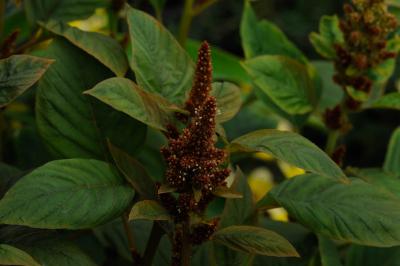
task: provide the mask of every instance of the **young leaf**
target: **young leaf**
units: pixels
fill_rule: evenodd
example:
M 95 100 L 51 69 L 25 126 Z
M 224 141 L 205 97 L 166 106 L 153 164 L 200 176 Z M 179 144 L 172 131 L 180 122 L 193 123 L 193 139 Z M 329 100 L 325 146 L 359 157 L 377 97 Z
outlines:
M 96 266 L 96 263 L 75 244 L 69 241 L 58 239 L 51 239 L 47 240 L 36 241 L 31 245 L 24 244 L 20 247 L 25 251 L 29 252 L 41 265 L 56 266 L 70 266 L 74 265 L 91 266 Z
M 127 181 L 132 185 L 135 190 L 140 196 L 143 199 L 153 199 L 156 193 L 155 189 L 155 185 L 152 178 L 151 178 L 142 164 L 125 152 L 109 143 L 109 147 L 110 151 L 115 163 L 118 168 L 122 173 Z
M 122 147 L 131 154 L 142 144 L 146 133 L 146 126 L 138 121 L 131 118 L 127 115 L 117 111 L 102 103 L 82 94 L 85 90 L 89 89 L 104 79 L 109 78 L 113 74 L 95 59 L 63 39 L 56 38 L 44 52 L 48 57 L 56 59 L 56 63 L 51 66 L 39 83 L 38 89 L 36 110 L 38 130 L 53 153 L 62 158 L 88 158 L 105 159 L 107 155 L 105 139 L 109 139 L 115 146 Z
M 239 199 L 243 198 L 243 196 L 242 194 L 235 191 L 230 188 L 224 187 L 217 187 L 213 192 L 214 195 L 220 197 L 230 199 Z
M 242 41 L 242 47 L 243 47 L 246 59 L 249 59 L 261 55 L 283 55 L 298 60 L 303 63 L 307 63 L 307 60 L 300 50 L 291 42 L 287 38 L 281 30 L 275 25 L 265 20 L 258 21 L 258 20 L 251 6 L 250 1 L 246 1 L 240 27 L 240 33 Z
M 83 31 L 77 28 L 71 27 L 67 24 L 59 21 L 50 20 L 48 23 L 40 23 L 41 26 L 55 34 L 64 37 L 69 41 L 86 52 L 94 57 L 116 74 L 118 76 L 124 76 L 128 68 L 128 63 L 123 49 L 117 41 L 103 34 Z
M 188 55 L 169 32 L 156 20 L 147 14 L 141 11 L 132 8 L 128 8 L 127 15 L 127 19 L 129 27 L 129 32 L 132 45 L 132 59 L 129 63 L 136 76 L 137 83 L 144 89 L 150 92 L 159 94 L 176 104 L 184 103 L 186 92 L 192 87 L 192 78 L 194 71 L 194 67 L 193 63 Z
M 175 111 L 180 110 L 176 106 L 167 101 L 166 99 L 158 95 L 143 90 L 131 80 L 123 78 L 110 78 L 99 83 L 93 88 L 83 93 L 90 95 L 107 104 L 117 110 L 123 112 L 131 117 L 159 130 L 166 130 L 165 127 L 174 117 Z
M 32 266 L 40 266 L 40 264 L 33 259 L 30 255 L 23 251 L 19 249 L 9 245 L 4 244 L 0 244 L 0 265 L 11 265 Z
M 169 220 L 172 218 L 171 217 L 166 209 L 156 201 L 154 200 L 146 200 L 138 202 L 134 205 L 129 215 L 129 220 L 143 219 L 148 220 Z
M 309 228 L 313 231 L 322 235 L 339 240 L 350 241 L 354 243 L 374 246 L 387 247 L 400 244 L 400 228 L 398 224 L 400 217 L 399 200 L 391 194 L 381 189 L 375 187 L 358 179 L 351 180 L 351 183 L 343 183 L 333 179 L 324 177 L 316 174 L 305 174 L 284 182 L 274 188 L 269 192 L 271 196 L 293 216 L 298 221 Z
M 334 44 L 339 44 L 344 42 L 343 34 L 339 27 L 339 20 L 337 16 L 322 16 L 319 25 L 319 34 L 314 32 L 310 33 L 310 40 L 316 51 L 322 56 L 328 59 L 334 59 L 336 56 L 336 52 L 334 48 Z
M 26 55 L 14 55 L 0 61 L 0 108 L 4 107 L 24 92 L 40 79 L 47 69 L 53 62 L 53 60 Z
M 241 95 L 240 88 L 234 84 L 229 82 L 213 82 L 212 85 L 212 95 L 216 98 L 217 104 L 217 112 L 216 119 L 218 123 L 222 123 L 228 121 L 234 117 L 239 111 L 242 104 L 242 100 Z
M 29 22 L 33 25 L 38 21 L 46 21 L 50 19 L 56 19 L 62 21 L 68 22 L 73 20 L 82 19 L 86 18 L 93 14 L 96 8 L 103 7 L 107 4 L 105 0 L 42 0 L 24 0 L 24 9 Z
M 235 250 L 255 254 L 279 257 L 299 257 L 299 255 L 293 246 L 285 239 L 283 237 L 272 231 L 257 227 L 251 226 L 230 226 L 216 232 L 213 236 L 213 240 Z
M 398 127 L 391 136 L 387 151 L 383 168 L 387 171 L 392 173 L 400 177 L 400 127 Z
M 291 114 L 304 114 L 312 111 L 315 98 L 315 91 L 314 84 L 309 75 L 306 66 L 288 57 L 282 56 L 277 56 L 265 55 L 246 60 L 243 65 L 246 70 L 253 79 L 254 83 L 266 94 L 281 108 Z
M 19 180 L 5 195 L 0 202 L 0 223 L 22 225 L 36 228 L 61 229 L 74 229 L 89 228 L 106 222 L 118 216 L 129 206 L 134 194 L 133 190 L 125 185 L 123 179 L 107 164 L 100 161 L 88 159 L 70 159 L 53 161 L 38 168 Z
M 318 235 L 318 241 L 321 260 L 321 265 L 326 266 L 342 266 L 342 264 L 340 260 L 340 255 L 337 248 L 332 240 L 320 235 Z
M 310 172 L 317 173 L 323 176 L 332 177 L 339 179 L 345 182 L 347 178 L 339 167 L 321 150 L 314 144 L 307 139 L 296 133 L 271 129 L 265 129 L 263 130 L 258 130 L 240 137 L 232 141 L 229 148 L 230 148 L 231 152 L 266 152 L 271 154 L 275 157 Z
M 240 85 L 241 86 L 247 86 L 251 83 L 251 79 L 240 63 L 240 58 L 233 54 L 231 54 L 211 44 L 211 51 L 213 70 L 213 80 L 220 80 L 229 81 Z M 186 49 L 193 61 L 197 60 L 198 53 L 198 49 L 201 43 L 198 41 L 188 39 L 186 45 Z
M 370 107 L 370 108 L 389 109 L 400 110 L 400 92 L 394 92 L 385 95 L 379 98 L 374 102 L 372 104 Z

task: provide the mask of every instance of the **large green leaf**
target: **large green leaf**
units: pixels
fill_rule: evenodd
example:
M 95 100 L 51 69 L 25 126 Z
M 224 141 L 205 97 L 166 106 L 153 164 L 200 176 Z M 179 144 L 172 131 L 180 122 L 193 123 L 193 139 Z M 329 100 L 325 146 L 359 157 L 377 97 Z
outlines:
M 351 168 L 350 170 L 352 174 L 362 179 L 366 182 L 372 184 L 377 187 L 381 187 L 400 199 L 400 179 L 390 173 L 385 172 L 381 169 L 377 168 L 355 169 Z
M 331 177 L 346 181 L 347 179 L 341 169 L 321 150 L 314 144 L 302 136 L 292 132 L 275 130 L 273 129 L 266 129 L 264 130 L 258 130 L 240 137 L 232 141 L 230 145 L 230 150 L 233 152 L 266 152 L 271 154 L 275 157 L 310 172 L 317 173 L 323 176 Z
M 30 255 L 23 251 L 10 245 L 0 244 L 0 265 L 11 265 L 32 266 L 40 266 L 40 264 L 33 259 Z
M 28 55 L 14 55 L 4 59 L 0 60 L 0 108 L 5 106 L 8 104 L 24 92 L 40 79 L 50 65 L 54 61 L 48 59 L 40 58 Z
M 71 242 L 59 239 L 53 239 L 49 240 L 42 240 L 34 243 L 30 245 L 21 245 L 21 248 L 26 251 L 34 257 L 41 265 L 46 266 L 96 266 L 92 259 L 86 254 L 77 246 Z
M 28 19 L 31 24 L 33 24 L 38 21 L 46 21 L 50 19 L 55 19 L 66 22 L 79 19 L 84 19 L 93 14 L 96 8 L 105 6 L 106 2 L 105 0 L 24 0 L 23 2 L 25 11 Z
M 385 95 L 379 98 L 374 102 L 371 104 L 370 108 L 390 109 L 399 110 L 400 110 L 400 93 L 398 92 L 394 92 Z
M 111 144 L 109 144 L 110 151 L 115 163 L 118 168 L 122 173 L 127 181 L 132 185 L 136 192 L 143 199 L 154 199 L 156 192 L 156 188 L 155 184 L 145 168 L 141 163 L 122 150 L 116 147 Z
M 162 130 L 166 130 L 165 128 L 174 117 L 175 111 L 179 110 L 176 106 L 172 104 L 164 98 L 158 95 L 143 90 L 131 80 L 124 78 L 111 78 L 97 84 L 94 88 L 87 91 L 84 93 L 93 96 L 117 110 L 123 112 L 131 117 L 136 119 L 156 129 Z
M 265 20 L 258 20 L 250 4 L 250 1 L 246 1 L 240 27 L 240 33 L 245 56 L 248 59 L 261 55 L 283 55 L 300 61 L 307 64 L 307 60 L 301 51 L 291 42 L 287 38 L 281 30 L 275 25 Z
M 352 245 L 346 252 L 346 266 L 400 266 L 400 246 L 388 248 L 365 247 L 365 246 Z
M 212 95 L 215 96 L 217 103 L 217 110 L 216 119 L 218 123 L 222 123 L 228 121 L 234 117 L 239 111 L 241 107 L 242 103 L 240 88 L 234 84 L 229 82 L 214 82 L 212 85 Z
M 339 27 L 339 18 L 335 15 L 333 16 L 322 16 L 319 25 L 319 34 L 314 32 L 310 33 L 310 40 L 316 51 L 322 56 L 328 59 L 334 59 L 336 56 L 336 52 L 334 48 L 335 44 L 343 43 L 344 41 L 343 33 L 341 31 Z
M 99 82 L 111 76 L 110 72 L 95 59 L 63 39 L 56 39 L 43 53 L 49 57 L 56 59 L 56 63 L 51 66 L 39 83 L 36 111 L 38 128 L 47 145 L 58 156 L 64 158 L 93 158 L 104 159 L 106 151 L 105 138 L 110 139 L 113 144 L 124 149 L 132 154 L 138 146 L 142 144 L 146 133 L 146 127 L 138 121 L 131 118 L 127 115 L 112 109 L 105 104 L 82 94 L 86 90 L 91 88 Z
M 306 66 L 291 58 L 285 56 L 267 55 L 263 55 L 244 61 L 244 67 L 253 79 L 254 83 L 278 105 L 282 109 L 291 114 L 303 114 L 312 111 L 316 98 L 314 84 L 310 77 Z
M 400 127 L 398 127 L 393 133 L 390 139 L 390 140 L 387 151 L 383 168 L 387 171 L 393 173 L 398 176 L 400 177 Z
M 0 202 L 0 223 L 22 225 L 38 228 L 63 228 L 70 229 L 89 228 L 106 222 L 121 214 L 129 205 L 134 195 L 133 190 L 124 184 L 124 179 L 106 163 L 100 161 L 88 159 L 69 159 L 50 162 L 38 168 L 18 181 L 5 195 Z
M 127 16 L 132 47 L 132 60 L 129 62 L 132 69 L 135 73 L 136 79 L 138 84 L 147 91 L 160 94 L 175 104 L 184 102 L 186 92 L 191 88 L 194 69 L 193 63 L 187 53 L 178 43 L 170 33 L 157 21 L 146 13 L 128 7 Z
M 129 215 L 129 220 L 143 219 L 148 220 L 169 220 L 172 218 L 171 217 L 166 209 L 158 202 L 154 200 L 144 200 L 136 203 L 133 207 Z
M 72 43 L 97 59 L 112 71 L 118 76 L 124 76 L 128 68 L 128 62 L 123 49 L 116 40 L 103 34 L 95 32 L 89 32 L 83 31 L 77 28 L 71 27 L 67 24 L 59 21 L 52 20 L 45 24 L 41 23 L 42 26 L 46 29 L 57 35 L 64 37 Z
M 319 251 L 320 251 L 321 263 L 324 266 L 342 266 L 342 264 L 340 260 L 340 255 L 336 246 L 334 242 L 331 240 L 327 238 L 320 235 L 318 235 Z
M 216 232 L 213 236 L 213 240 L 227 246 L 232 249 L 253 254 L 281 257 L 297 257 L 299 256 L 294 247 L 285 239 L 283 237 L 272 231 L 258 227 L 250 226 L 230 226 Z
M 251 84 L 251 80 L 249 76 L 243 68 L 240 63 L 240 58 L 230 53 L 212 45 L 211 46 L 211 51 L 213 70 L 213 80 L 219 80 L 228 81 L 236 83 L 242 86 Z M 201 42 L 189 39 L 186 44 L 186 49 L 189 54 L 194 61 L 197 60 L 198 52 Z
M 334 179 L 328 178 L 315 174 L 305 174 L 284 182 L 274 188 L 268 193 L 281 205 L 299 222 L 305 225 L 315 232 L 335 239 L 349 241 L 359 244 L 386 247 L 400 245 L 400 228 L 398 223 L 400 216 L 399 200 L 391 194 L 359 179 L 351 180 L 351 183 L 342 183 Z

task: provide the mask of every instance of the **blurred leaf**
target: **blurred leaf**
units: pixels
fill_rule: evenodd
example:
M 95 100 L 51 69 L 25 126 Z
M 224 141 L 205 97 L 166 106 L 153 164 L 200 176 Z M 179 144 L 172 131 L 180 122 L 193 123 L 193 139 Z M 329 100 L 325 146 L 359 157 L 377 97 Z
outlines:
M 254 83 L 266 94 L 281 108 L 291 114 L 303 114 L 312 111 L 315 100 L 315 89 L 312 81 L 305 66 L 290 58 L 282 56 L 274 56 L 266 55 L 253 58 L 245 61 L 243 66 L 253 79 Z
M 123 112 L 131 117 L 144 123 L 147 125 L 159 130 L 166 130 L 166 127 L 174 117 L 176 111 L 180 111 L 178 107 L 177 107 L 161 96 L 143 90 L 131 80 L 124 78 L 110 78 L 99 83 L 93 88 L 83 93 L 90 95 L 107 104 L 119 111 Z
M 358 179 L 351 180 L 351 183 L 342 183 L 334 179 L 328 178 L 315 174 L 305 174 L 284 182 L 274 188 L 269 192 L 274 199 L 282 206 L 299 222 L 310 228 L 313 232 L 339 240 L 350 241 L 354 243 L 384 247 L 394 246 L 400 244 L 400 228 L 398 224 L 400 217 L 399 200 L 389 193 L 373 186 Z
M 78 19 L 83 19 L 88 17 L 93 14 L 96 8 L 106 6 L 107 1 L 103 0 L 24 0 L 23 3 L 27 18 L 31 25 L 33 25 L 38 21 L 46 21 L 50 19 L 54 19 L 66 22 Z
M 17 97 L 23 93 L 41 78 L 47 69 L 53 62 L 52 60 L 26 55 L 14 55 L 0 61 L 0 108 L 5 106 L 11 102 Z
M 400 127 L 398 127 L 393 133 L 390 139 L 390 140 L 387 151 L 383 168 L 387 171 L 393 173 L 399 177 L 400 177 Z
M 382 96 L 372 103 L 371 108 L 376 108 L 389 109 L 400 110 L 400 93 L 398 92 L 394 92 Z
M 119 215 L 129 206 L 134 194 L 132 189 L 124 185 L 123 179 L 107 164 L 101 161 L 86 159 L 70 159 L 55 161 L 45 164 L 22 178 L 8 191 L 0 202 L 0 223 L 23 225 L 38 228 L 57 228 L 74 229 L 89 228 L 106 222 Z
M 243 198 L 243 196 L 242 194 L 235 191 L 230 188 L 224 187 L 217 187 L 213 192 L 214 195 L 220 197 L 230 199 L 228 198 L 234 199 L 238 199 Z
M 322 56 L 328 59 L 332 59 L 336 58 L 336 52 L 334 48 L 334 44 L 339 44 L 344 42 L 343 34 L 339 27 L 339 18 L 335 15 L 333 16 L 322 16 L 320 20 L 319 27 L 319 34 L 314 32 L 310 33 L 310 40 L 316 51 Z
M 135 190 L 140 196 L 143 199 L 153 199 L 155 195 L 155 185 L 152 179 L 147 172 L 143 165 L 134 158 L 130 156 L 122 150 L 116 147 L 109 143 L 109 147 L 110 151 L 115 163 L 118 168 L 122 173 L 127 181 L 132 185 Z
M 250 1 L 246 1 L 242 17 L 240 28 L 240 33 L 242 41 L 242 47 L 243 47 L 246 59 L 249 59 L 261 55 L 283 55 L 298 60 L 303 63 L 307 63 L 307 60 L 301 51 L 291 42 L 287 38 L 281 30 L 275 25 L 265 20 L 258 20 L 251 6 Z
M 27 246 L 23 245 L 20 247 L 24 250 L 28 252 L 42 265 L 51 266 L 70 266 L 74 265 L 85 266 L 96 266 L 96 265 L 89 256 L 79 249 L 76 245 L 71 242 L 60 240 L 44 240 L 36 242 L 32 245 Z
M 146 220 L 169 220 L 172 218 L 171 217 L 166 209 L 156 201 L 154 200 L 144 200 L 136 203 L 133 207 L 129 215 L 129 220 L 145 219 Z
M 110 72 L 93 58 L 66 41 L 61 39 L 57 39 L 43 52 L 49 57 L 58 60 L 49 69 L 40 82 L 37 94 L 37 101 L 36 110 L 38 129 L 46 143 L 53 153 L 63 158 L 89 158 L 106 159 L 107 155 L 105 139 L 109 139 L 115 145 L 132 154 L 143 142 L 146 131 L 146 126 L 124 114 L 115 110 L 99 101 L 89 98 L 81 93 L 91 88 L 99 82 L 111 76 Z
M 319 235 L 318 236 L 319 248 L 321 260 L 321 264 L 324 266 L 342 266 L 342 264 L 340 260 L 340 255 L 338 251 L 336 246 L 333 241 L 323 236 Z
M 6 192 L 18 179 L 17 177 L 23 173 L 18 169 L 12 166 L 6 164 L 2 162 L 0 162 L 0 199 L 3 197 Z
M 116 74 L 118 76 L 124 76 L 128 68 L 128 62 L 123 49 L 116 40 L 103 34 L 95 32 L 86 32 L 76 28 L 68 26 L 68 24 L 59 21 L 51 20 L 45 24 L 46 23 L 40 23 L 41 26 L 55 34 L 64 37 L 70 42 L 94 57 Z
M 286 131 L 282 131 L 271 129 L 266 129 L 264 130 L 259 130 L 240 137 L 232 141 L 229 148 L 233 152 L 266 152 L 281 160 L 310 172 L 317 173 L 326 177 L 332 177 L 340 180 L 346 182 L 347 178 L 339 167 L 321 150 L 314 144 L 307 139 L 295 133 Z
M 40 266 L 40 264 L 33 259 L 30 255 L 23 251 L 10 245 L 0 244 L 0 264 L 3 265 L 11 265 L 32 266 Z
M 252 82 L 249 76 L 243 68 L 240 63 L 241 58 L 240 58 L 235 55 L 221 49 L 211 44 L 211 51 L 213 71 L 213 80 L 231 81 L 242 86 L 248 85 Z M 201 42 L 189 39 L 186 44 L 186 49 L 193 61 L 197 61 L 198 52 Z
M 213 240 L 235 250 L 253 254 L 282 257 L 297 257 L 299 256 L 295 249 L 286 239 L 274 232 L 259 227 L 249 226 L 231 226 L 217 231 L 213 236 Z
M 217 109 L 216 120 L 218 123 L 222 123 L 228 121 L 234 117 L 239 111 L 241 107 L 242 103 L 240 88 L 234 84 L 229 82 L 213 82 L 212 85 L 212 90 L 211 94 L 216 98 L 217 104 Z
M 149 0 L 155 11 L 157 15 L 157 17 L 160 17 L 163 9 L 165 5 L 166 1 L 167 0 Z
M 172 35 L 156 20 L 144 12 L 129 7 L 127 13 L 127 17 L 132 47 L 132 59 L 129 63 L 136 76 L 137 83 L 144 89 L 150 92 L 159 94 L 176 104 L 184 103 L 186 91 L 192 87 L 192 78 L 194 71 L 194 66 L 190 58 L 186 52 L 178 43 Z
M 312 64 L 314 66 L 322 80 L 322 91 L 320 100 L 318 106 L 319 110 L 322 111 L 326 110 L 328 108 L 332 108 L 341 102 L 344 94 L 342 88 L 333 81 L 333 76 L 335 71 L 332 62 L 326 61 L 313 61 Z
M 367 247 L 365 246 L 351 245 L 347 252 L 346 261 L 346 266 L 375 266 L 379 265 L 380 266 L 400 266 L 400 246 L 388 248 Z

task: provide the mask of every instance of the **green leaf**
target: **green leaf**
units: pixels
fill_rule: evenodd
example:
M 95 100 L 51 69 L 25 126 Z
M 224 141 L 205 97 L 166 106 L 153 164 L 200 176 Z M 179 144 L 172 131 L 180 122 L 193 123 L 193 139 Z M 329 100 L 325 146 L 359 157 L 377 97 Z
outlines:
M 107 164 L 100 161 L 88 159 L 69 159 L 50 162 L 38 168 L 18 181 L 5 195 L 0 202 L 0 223 L 22 225 L 38 228 L 59 229 L 57 228 L 72 229 L 90 228 L 108 221 L 119 215 L 129 206 L 134 194 L 132 189 L 124 185 L 124 180 Z
M 240 137 L 232 141 L 230 147 L 231 152 L 266 152 L 281 160 L 310 172 L 317 173 L 323 176 L 336 178 L 345 182 L 347 179 L 341 169 L 321 150 L 314 144 L 307 139 L 295 133 L 286 131 L 282 131 L 271 129 L 267 129 L 263 130 L 258 130 Z
M 161 14 L 166 2 L 166 0 L 149 0 L 155 11 L 157 15 L 157 16 L 161 16 Z
M 245 86 L 250 84 L 251 80 L 249 76 L 240 63 L 241 58 L 240 58 L 235 55 L 221 49 L 211 44 L 211 52 L 213 71 L 213 79 L 218 80 L 229 81 L 240 85 L 241 86 Z M 198 52 L 201 42 L 189 39 L 186 44 L 186 49 L 193 61 L 197 61 Z
M 88 17 L 93 14 L 96 8 L 103 7 L 107 4 L 105 0 L 24 0 L 23 3 L 25 12 L 29 22 L 33 25 L 38 21 L 46 21 L 50 19 L 55 19 L 66 22 L 79 19 L 83 19 Z
M 376 265 L 383 266 L 400 266 L 400 246 L 388 248 L 365 247 L 365 246 L 352 245 L 346 252 L 346 266 L 378 266 Z
M 265 20 L 258 21 L 258 20 L 248 0 L 246 1 L 240 27 L 240 33 L 242 41 L 242 47 L 243 47 L 246 59 L 249 59 L 261 55 L 283 55 L 298 60 L 303 63 L 307 63 L 307 60 L 301 51 L 291 42 L 287 38 L 281 30 L 275 25 Z
M 156 201 L 154 200 L 146 200 L 138 202 L 134 205 L 129 215 L 129 220 L 141 219 L 150 220 L 169 220 L 172 218 L 171 217 L 166 209 Z
M 398 176 L 400 177 L 400 127 L 398 127 L 393 133 L 390 139 L 385 159 L 383 168 L 387 171 L 393 173 Z
M 350 168 L 351 173 L 376 187 L 379 187 L 384 189 L 400 199 L 400 179 L 395 176 L 385 172 L 382 169 L 374 168 L 358 169 Z
M 155 184 L 151 178 L 142 164 L 125 152 L 109 143 L 109 148 L 112 156 L 117 167 L 121 171 L 125 178 L 132 186 L 142 199 L 153 199 L 155 196 Z
M 281 108 L 290 114 L 304 114 L 312 111 L 315 100 L 315 91 L 314 84 L 309 75 L 306 66 L 293 59 L 283 56 L 277 56 L 265 55 L 246 60 L 244 63 L 244 67 L 253 79 L 254 83 L 266 94 Z
M 341 102 L 344 93 L 342 88 L 334 82 L 332 78 L 334 74 L 335 70 L 334 69 L 334 65 L 329 61 L 313 61 L 312 64 L 315 68 L 321 78 L 322 84 L 322 91 L 320 100 L 318 104 L 319 111 L 323 111 L 328 108 L 332 108 Z
M 83 92 L 94 97 L 117 110 L 122 112 L 158 130 L 166 130 L 166 127 L 174 117 L 175 111 L 179 111 L 179 108 L 169 102 L 164 98 L 158 95 L 143 90 L 131 80 L 124 78 L 111 78 L 98 83 L 93 89 Z
M 336 52 L 334 48 L 334 44 L 339 44 L 344 42 L 343 34 L 339 27 L 339 18 L 335 15 L 333 16 L 322 16 L 319 25 L 319 34 L 314 32 L 310 33 L 310 40 L 316 51 L 322 56 L 328 59 L 332 59 L 336 58 Z
M 96 266 L 92 259 L 74 244 L 71 242 L 58 239 L 53 239 L 49 240 L 44 240 L 38 241 L 31 245 L 22 245 L 21 248 L 26 251 L 34 257 L 41 265 L 46 266 L 70 266 L 74 265 L 78 266 Z
M 243 198 L 243 196 L 242 194 L 235 191 L 231 188 L 223 187 L 217 187 L 213 192 L 214 195 L 220 197 L 230 199 L 239 199 Z
M 340 260 L 340 255 L 336 246 L 333 241 L 323 236 L 319 235 L 318 236 L 318 241 L 321 260 L 321 264 L 324 266 L 342 266 L 342 264 Z
M 23 251 L 19 249 L 9 245 L 4 244 L 0 244 L 0 265 L 11 265 L 32 266 L 40 266 L 40 264 L 33 259 L 30 255 Z
M 82 94 L 86 90 L 91 88 L 99 82 L 112 76 L 111 72 L 86 53 L 63 39 L 55 39 L 52 43 L 43 53 L 49 57 L 56 59 L 56 63 L 51 66 L 39 83 L 38 87 L 36 112 L 38 129 L 45 142 L 53 153 L 62 158 L 90 158 L 103 159 L 108 158 L 105 139 L 109 139 L 115 146 L 122 147 L 131 154 L 142 144 L 146 133 L 146 126 L 138 121 L 131 118 L 127 115 L 117 111 L 98 101 Z
M 128 7 L 127 16 L 132 47 L 132 59 L 129 63 L 136 76 L 137 83 L 144 89 L 150 92 L 159 94 L 176 104 L 184 103 L 186 92 L 192 87 L 192 78 L 194 71 L 194 66 L 190 58 L 183 48 L 178 43 L 167 29 L 152 17 L 141 11 Z
M 70 42 L 94 57 L 116 74 L 118 76 L 124 76 L 128 68 L 128 62 L 123 49 L 117 41 L 106 35 L 95 32 L 89 32 L 83 31 L 77 28 L 71 27 L 68 24 L 58 21 L 51 20 L 47 23 L 40 23 L 41 26 L 55 34 L 64 37 Z
M 4 107 L 24 92 L 40 79 L 47 69 L 53 62 L 52 60 L 26 55 L 14 55 L 0 61 L 0 108 Z
M 3 197 L 6 192 L 18 179 L 22 174 L 22 171 L 14 167 L 1 162 L 0 163 L 0 199 Z
M 388 247 L 400 244 L 400 228 L 398 224 L 400 217 L 399 200 L 391 194 L 381 189 L 379 189 L 359 179 L 354 179 L 349 183 L 343 183 L 333 179 L 324 177 L 316 174 L 305 174 L 284 182 L 274 188 L 269 192 L 274 199 L 289 212 L 289 214 L 299 222 L 308 227 L 313 231 L 322 235 L 339 240 L 350 241 L 354 243 L 373 246 Z
M 255 254 L 280 257 L 299 257 L 298 253 L 292 245 L 285 239 L 283 237 L 272 231 L 257 227 L 251 226 L 231 226 L 217 231 L 213 236 L 213 240 L 235 250 Z
M 213 82 L 212 85 L 212 95 L 215 96 L 217 103 L 217 112 L 216 119 L 218 123 L 222 123 L 228 121 L 234 117 L 239 111 L 241 107 L 242 103 L 240 88 L 234 84 L 229 82 Z
M 394 92 L 385 95 L 379 98 L 371 104 L 371 108 L 389 109 L 400 110 L 400 93 L 398 92 Z

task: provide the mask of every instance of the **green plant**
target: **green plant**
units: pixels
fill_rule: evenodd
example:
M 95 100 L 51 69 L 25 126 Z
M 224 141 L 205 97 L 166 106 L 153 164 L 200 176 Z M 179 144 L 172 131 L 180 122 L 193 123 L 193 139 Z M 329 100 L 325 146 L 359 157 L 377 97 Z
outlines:
M 120 1 L 84 0 L 26 0 L 22 3 L 0 0 L 0 106 L 1 157 L 5 159 L 0 168 L 0 265 L 324 265 L 395 265 L 400 259 L 400 128 L 392 133 L 383 166 L 379 168 L 360 168 L 344 164 L 347 133 L 358 130 L 351 126 L 354 114 L 377 108 L 400 110 L 400 92 L 384 93 L 395 68 L 395 58 L 399 49 L 396 20 L 384 0 L 356 0 L 344 5 L 345 17 L 322 16 L 319 33 L 311 33 L 310 40 L 316 51 L 328 61 L 312 62 L 271 21 L 259 20 L 249 0 L 244 3 L 240 32 L 245 58 L 241 60 L 227 52 L 187 37 L 193 18 L 214 4 L 215 0 L 185 1 L 177 40 L 161 22 L 165 1 L 152 1 L 157 19 Z M 269 154 L 276 160 L 301 169 L 304 173 L 280 182 L 258 199 L 246 175 L 254 166 L 254 157 Z M 70 21 L 87 18 L 97 8 L 104 8 L 108 22 L 103 28 L 107 34 L 82 30 L 71 26 Z M 303 135 L 306 126 L 315 128 L 327 136 L 325 152 Z M 274 221 L 271 211 L 282 206 L 288 213 L 288 222 Z M 21 124 L 33 125 L 26 141 L 16 133 Z M 277 122 L 282 119 L 289 122 L 293 131 L 276 130 Z M 29 160 L 19 161 L 25 143 L 31 144 Z M 33 107 L 35 114 L 17 112 Z

